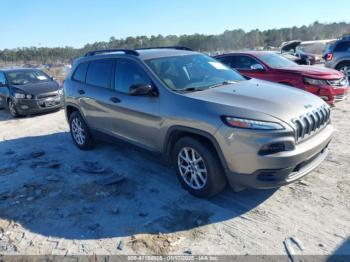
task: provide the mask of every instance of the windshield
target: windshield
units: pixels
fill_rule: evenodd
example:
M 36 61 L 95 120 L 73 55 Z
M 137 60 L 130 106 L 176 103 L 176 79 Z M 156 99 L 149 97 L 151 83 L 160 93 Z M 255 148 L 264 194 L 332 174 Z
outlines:
M 295 62 L 291 61 L 284 57 L 280 55 L 272 53 L 262 53 L 256 55 L 257 57 L 269 66 L 273 68 L 280 68 L 293 66 L 297 66 L 297 64 Z
M 159 78 L 171 89 L 177 91 L 194 89 L 192 90 L 203 90 L 223 84 L 246 80 L 246 79 L 237 72 L 229 68 L 217 61 L 205 55 L 191 55 L 160 58 L 147 60 L 146 62 Z
M 14 85 L 21 85 L 32 84 L 51 81 L 50 77 L 41 71 L 37 70 L 20 70 L 16 71 L 13 71 L 6 73 L 7 80 L 9 84 Z

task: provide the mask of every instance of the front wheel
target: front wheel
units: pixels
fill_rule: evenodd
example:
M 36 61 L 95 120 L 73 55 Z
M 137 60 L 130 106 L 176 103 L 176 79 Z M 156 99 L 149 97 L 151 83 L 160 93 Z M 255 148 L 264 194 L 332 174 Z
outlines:
M 223 190 L 227 184 L 218 156 L 211 149 L 210 145 L 198 141 L 198 140 L 188 137 L 186 137 L 181 139 L 176 143 L 174 152 L 174 161 L 176 165 L 177 176 L 182 186 L 190 193 L 198 197 L 206 198 L 214 196 Z
M 20 117 L 19 116 L 19 115 L 16 108 L 16 105 L 13 100 L 10 99 L 8 102 L 8 107 L 10 115 L 14 118 Z
M 76 111 L 71 114 L 71 115 L 69 119 L 70 131 L 73 140 L 77 147 L 82 150 L 88 150 L 92 148 L 93 146 L 93 140 L 91 136 L 88 128 L 83 118 L 80 114 L 80 113 Z

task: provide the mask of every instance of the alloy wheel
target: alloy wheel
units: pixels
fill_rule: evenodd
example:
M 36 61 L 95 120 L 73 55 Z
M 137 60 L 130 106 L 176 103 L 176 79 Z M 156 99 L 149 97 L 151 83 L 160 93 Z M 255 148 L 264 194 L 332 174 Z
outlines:
M 204 188 L 207 182 L 208 176 L 208 172 L 204 161 L 201 155 L 194 149 L 190 147 L 183 147 L 178 154 L 178 165 L 179 171 L 185 183 L 193 189 L 198 190 Z
M 11 115 L 13 116 L 17 116 L 17 113 L 14 102 L 13 101 L 9 101 L 9 110 Z
M 72 121 L 71 125 L 72 133 L 73 137 L 77 144 L 81 146 L 82 144 L 83 146 L 86 141 L 86 139 L 85 128 L 84 130 L 83 125 L 81 121 L 81 120 L 75 117 Z
M 344 66 L 340 68 L 340 71 L 348 78 L 350 78 L 350 66 Z

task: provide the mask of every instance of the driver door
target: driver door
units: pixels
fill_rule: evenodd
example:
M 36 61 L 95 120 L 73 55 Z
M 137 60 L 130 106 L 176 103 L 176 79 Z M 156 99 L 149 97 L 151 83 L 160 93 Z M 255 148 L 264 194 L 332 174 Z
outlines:
M 157 151 L 159 147 L 160 128 L 162 120 L 159 109 L 160 105 L 158 96 L 146 95 L 140 96 L 130 95 L 129 92 L 131 86 L 142 85 L 146 84 L 151 85 L 155 88 L 153 83 L 141 65 L 134 61 L 129 59 L 117 59 L 113 76 L 114 88 L 114 96 L 115 98 L 113 106 L 112 123 L 112 131 L 114 135 L 144 147 L 150 150 Z

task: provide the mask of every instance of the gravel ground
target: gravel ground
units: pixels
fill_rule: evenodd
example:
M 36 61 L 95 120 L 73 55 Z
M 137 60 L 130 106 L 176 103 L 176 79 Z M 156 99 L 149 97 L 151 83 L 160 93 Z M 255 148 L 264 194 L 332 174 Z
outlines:
M 287 248 L 295 255 L 313 255 L 350 254 L 350 107 L 349 102 L 343 102 L 334 109 L 332 118 L 336 131 L 327 160 L 316 170 L 301 181 L 277 190 L 251 190 L 235 193 L 228 189 L 220 195 L 210 200 L 196 199 L 181 189 L 173 170 L 168 167 L 156 156 L 122 143 L 115 144 L 99 143 L 94 151 L 84 152 L 77 150 L 71 140 L 63 111 L 39 116 L 12 120 L 3 109 L 0 113 L 0 254 L 60 254 L 64 255 L 93 254 L 109 255 L 114 254 L 181 254 L 244 255 L 248 254 L 287 255 Z

